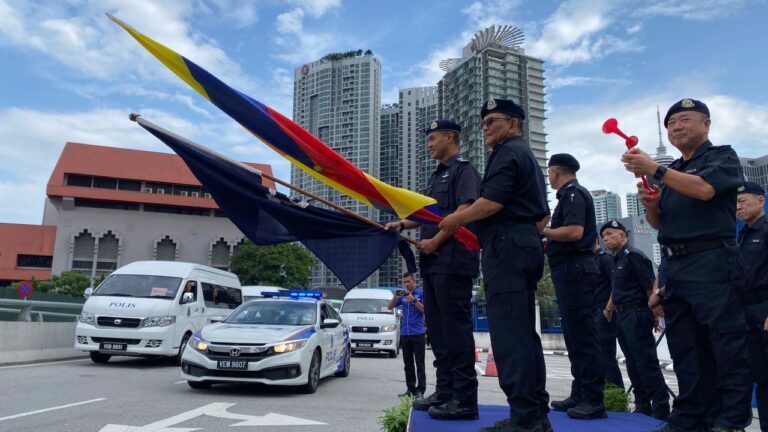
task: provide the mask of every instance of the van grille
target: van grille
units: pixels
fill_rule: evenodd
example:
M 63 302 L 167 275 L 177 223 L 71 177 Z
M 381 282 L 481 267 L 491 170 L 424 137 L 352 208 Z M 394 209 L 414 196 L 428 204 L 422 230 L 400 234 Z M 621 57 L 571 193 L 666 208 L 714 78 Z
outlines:
M 104 316 L 100 316 L 96 318 L 98 326 L 109 327 L 134 328 L 138 328 L 142 319 L 136 318 L 110 317 Z
M 352 332 L 363 333 L 378 333 L 379 331 L 379 327 L 369 327 L 357 326 L 353 326 L 352 328 Z
M 119 343 L 129 345 L 136 345 L 140 343 L 142 339 L 129 339 L 117 338 L 95 337 L 91 337 L 92 341 L 96 343 Z

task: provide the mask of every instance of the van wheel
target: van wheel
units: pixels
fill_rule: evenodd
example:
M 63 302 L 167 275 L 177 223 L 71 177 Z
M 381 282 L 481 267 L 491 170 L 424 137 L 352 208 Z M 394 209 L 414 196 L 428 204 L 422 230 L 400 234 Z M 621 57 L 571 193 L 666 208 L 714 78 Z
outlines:
M 394 350 L 389 352 L 389 357 L 392 358 L 397 358 L 399 354 L 400 348 L 399 350 L 399 347 Z
M 318 387 L 320 379 L 321 360 L 320 353 L 317 349 L 313 355 L 310 365 L 308 373 L 307 384 L 299 387 L 299 392 L 306 394 L 310 394 L 315 393 Z
M 336 378 L 337 377 L 345 377 L 349 376 L 351 364 L 351 347 L 348 346 L 346 350 L 343 369 L 335 373 Z
M 106 363 L 110 360 L 111 356 L 111 355 L 102 353 L 97 351 L 91 351 L 90 353 L 90 357 L 93 362 L 96 363 L 102 364 Z
M 213 385 L 209 382 L 203 382 L 187 381 L 188 385 L 193 389 L 208 389 Z
M 182 357 L 189 341 L 190 337 L 189 333 L 186 333 L 182 339 L 178 352 L 176 356 L 172 357 L 172 361 L 173 365 L 177 366 L 181 366 L 182 361 Z

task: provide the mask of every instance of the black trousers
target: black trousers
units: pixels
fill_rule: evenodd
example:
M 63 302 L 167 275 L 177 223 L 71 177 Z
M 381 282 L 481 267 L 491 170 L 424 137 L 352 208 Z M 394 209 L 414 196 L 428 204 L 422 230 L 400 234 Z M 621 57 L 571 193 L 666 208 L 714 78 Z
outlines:
M 443 274 L 426 274 L 424 278 L 424 298 L 425 318 L 430 342 L 435 358 L 433 365 L 436 369 L 436 392 L 450 395 L 453 399 L 472 404 L 477 404 L 477 389 L 478 385 L 474 363 L 474 351 L 475 347 L 471 317 L 472 278 L 470 276 Z
M 768 312 L 768 301 L 761 304 L 746 306 L 746 310 L 747 320 L 749 328 L 747 336 L 747 349 L 750 367 L 752 381 L 757 384 L 757 407 L 761 431 L 768 432 L 768 333 L 763 328 L 765 320 L 766 312 Z
M 617 312 L 615 318 L 618 324 L 618 332 L 619 344 L 626 357 L 626 364 L 629 377 L 634 387 L 635 404 L 663 404 L 668 403 L 669 397 L 659 363 L 653 333 L 653 315 L 650 309 L 646 307 L 641 307 Z
M 426 389 L 425 362 L 425 337 L 423 333 L 418 335 L 401 335 L 400 338 L 407 390 L 413 393 L 418 392 L 423 394 Z
M 601 366 L 605 373 L 605 381 L 615 385 L 623 389 L 624 385 L 622 375 L 618 364 L 616 350 L 617 335 L 616 320 L 607 321 L 601 308 L 595 308 L 593 312 L 593 320 L 600 352 Z
M 675 400 L 668 422 L 678 428 L 693 429 L 704 427 L 706 419 L 715 408 L 713 419 L 715 426 L 730 429 L 744 428 L 751 423 L 751 388 L 746 350 L 746 326 L 744 308 L 737 299 L 744 283 L 743 265 L 736 246 L 725 246 L 721 248 L 670 259 L 666 256 L 663 264 L 667 293 L 663 302 L 668 343 L 679 385 L 679 394 Z

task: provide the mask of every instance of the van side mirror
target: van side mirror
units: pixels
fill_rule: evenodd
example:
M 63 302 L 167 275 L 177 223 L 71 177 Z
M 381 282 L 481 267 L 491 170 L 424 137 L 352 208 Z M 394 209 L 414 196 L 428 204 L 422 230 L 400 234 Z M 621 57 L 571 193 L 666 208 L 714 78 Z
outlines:
M 330 318 L 326 318 L 320 325 L 321 329 L 332 328 L 337 328 L 340 323 L 340 321 L 335 319 Z
M 190 292 L 185 292 L 187 293 L 183 293 L 181 301 L 182 304 L 185 304 L 194 302 L 194 294 Z
M 84 298 L 88 299 L 92 294 L 94 290 L 92 287 L 89 287 L 85 289 L 84 294 Z

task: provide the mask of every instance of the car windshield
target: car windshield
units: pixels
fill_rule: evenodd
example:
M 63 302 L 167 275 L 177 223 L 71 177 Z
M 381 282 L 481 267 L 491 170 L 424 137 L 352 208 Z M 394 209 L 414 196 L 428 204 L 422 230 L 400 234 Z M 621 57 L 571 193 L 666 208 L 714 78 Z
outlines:
M 387 308 L 388 300 L 384 299 L 348 299 L 344 301 L 341 309 L 341 313 L 357 313 L 380 314 L 389 314 L 393 312 Z
M 315 303 L 311 303 L 295 301 L 274 301 L 267 300 L 263 301 L 254 301 L 244 304 L 231 313 L 223 322 L 231 324 L 248 324 L 281 325 L 297 326 L 304 325 L 311 325 L 316 323 L 316 311 L 317 307 Z
M 111 296 L 174 299 L 181 285 L 182 279 L 177 277 L 120 274 L 110 276 L 94 291 L 93 296 Z

